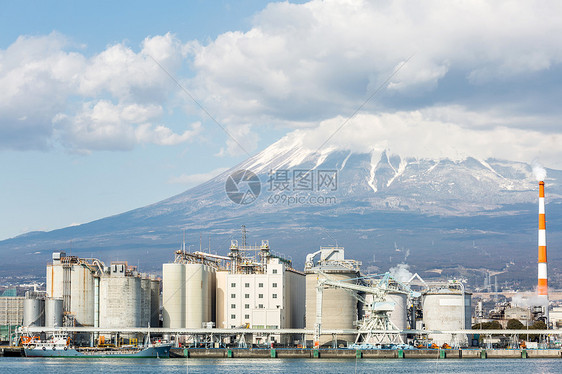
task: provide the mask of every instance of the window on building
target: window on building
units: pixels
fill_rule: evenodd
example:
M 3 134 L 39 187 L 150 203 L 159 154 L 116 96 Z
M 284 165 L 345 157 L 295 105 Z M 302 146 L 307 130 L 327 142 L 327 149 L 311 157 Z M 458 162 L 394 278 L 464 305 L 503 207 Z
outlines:
M 276 299 L 277 298 L 277 294 L 272 294 L 272 298 Z
M 248 299 L 250 295 L 249 294 L 245 294 L 245 298 Z
M 258 297 L 258 298 L 263 299 L 263 294 L 259 294 Z
M 250 283 L 245 283 L 245 287 L 248 288 L 250 287 Z
M 275 274 L 277 274 L 277 269 L 272 269 L 272 273 Z
M 231 314 L 231 319 L 236 319 L 236 315 L 235 314 Z
M 250 305 L 249 304 L 245 304 L 245 309 L 249 309 L 250 307 Z
M 263 304 L 259 304 L 258 307 L 259 309 L 263 309 L 264 307 L 264 305 Z
M 259 283 L 258 286 L 259 288 L 263 288 L 263 283 Z
M 231 287 L 236 287 L 236 283 L 231 283 Z
M 277 283 L 272 283 L 272 287 L 275 288 L 277 288 Z
M 231 309 L 235 309 L 236 308 L 236 304 L 231 304 Z
M 232 299 L 236 298 L 236 294 L 232 293 L 234 294 L 231 294 L 231 298 L 234 298 Z
M 251 317 L 250 316 L 249 314 L 246 314 L 244 318 L 247 320 Z

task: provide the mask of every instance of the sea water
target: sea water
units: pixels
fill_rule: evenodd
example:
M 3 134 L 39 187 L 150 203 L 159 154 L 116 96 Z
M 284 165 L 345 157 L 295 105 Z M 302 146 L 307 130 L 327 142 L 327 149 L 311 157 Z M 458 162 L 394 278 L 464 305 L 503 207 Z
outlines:
M 0 359 L 0 373 L 46 373 L 69 374 L 92 373 L 225 373 L 233 374 L 242 373 L 258 373 L 262 374 L 281 373 L 456 373 L 482 374 L 487 373 L 562 373 L 562 362 L 556 359 L 382 359 L 225 359 L 135 359 L 105 358 L 101 359 L 69 358 L 20 358 L 6 357 Z

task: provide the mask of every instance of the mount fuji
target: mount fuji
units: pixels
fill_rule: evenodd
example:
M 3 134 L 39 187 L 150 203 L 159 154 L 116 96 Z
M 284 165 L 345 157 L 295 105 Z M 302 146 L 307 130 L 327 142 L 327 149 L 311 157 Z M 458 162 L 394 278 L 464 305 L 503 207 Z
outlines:
M 0 266 L 0 275 L 27 272 L 42 274 L 53 250 L 64 250 L 83 257 L 95 256 L 106 261 L 125 260 L 139 265 L 142 271 L 160 271 L 162 262 L 171 261 L 185 229 L 189 248 L 209 250 L 225 254 L 232 239 L 241 239 L 240 226 L 247 226 L 249 243 L 269 240 L 272 249 L 291 257 L 297 269 L 303 266 L 305 255 L 323 246 L 345 246 L 347 257 L 363 261 L 363 272 L 383 272 L 398 264 L 409 264 L 411 272 L 418 272 L 424 277 L 465 277 L 476 287 L 487 272 L 497 276 L 499 284 L 517 288 L 530 288 L 536 283 L 538 186 L 530 165 L 520 162 L 472 157 L 417 158 L 396 154 L 387 149 L 362 152 L 332 148 L 317 150 L 307 148 L 287 136 L 259 153 L 209 181 L 163 201 L 127 212 L 88 223 L 47 232 L 33 232 L 0 242 L 0 252 L 5 260 Z M 562 277 L 558 276 L 562 261 L 558 244 L 562 239 L 562 171 L 549 169 L 546 181 L 550 285 L 562 287 Z

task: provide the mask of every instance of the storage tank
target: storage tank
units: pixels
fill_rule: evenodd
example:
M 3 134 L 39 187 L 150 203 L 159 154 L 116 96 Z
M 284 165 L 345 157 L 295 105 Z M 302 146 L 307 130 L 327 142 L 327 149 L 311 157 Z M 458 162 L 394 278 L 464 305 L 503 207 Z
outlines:
M 328 288 L 323 289 L 322 312 L 322 330 L 341 329 L 356 329 L 354 323 L 358 320 L 357 300 L 350 292 L 344 289 Z M 314 330 L 316 319 L 316 304 L 318 280 L 326 277 L 334 281 L 358 278 L 358 273 L 345 268 L 337 268 L 333 267 L 332 269 L 323 269 L 323 274 L 315 273 L 314 268 L 306 271 L 306 329 Z M 338 340 L 344 340 L 350 342 L 356 339 L 356 334 L 342 335 L 337 336 Z M 320 337 L 320 346 L 332 341 L 332 337 L 328 335 L 324 335 Z M 308 340 L 313 338 L 309 335 Z
M 225 293 L 226 288 L 227 290 L 227 279 L 228 271 L 222 270 L 216 271 L 216 302 L 215 306 L 216 319 L 215 318 L 217 328 L 227 328 L 226 304 L 227 300 Z
M 143 275 L 140 281 L 141 285 L 140 304 L 140 317 L 139 326 L 143 327 L 147 326 L 151 322 L 150 317 L 151 319 L 151 281 L 149 277 L 143 274 Z
M 44 300 L 36 298 L 25 298 L 23 301 L 23 324 L 25 327 L 34 326 L 44 326 Z
M 163 264 L 163 276 L 162 285 L 163 289 L 162 294 L 162 301 L 163 327 L 168 328 L 185 328 L 185 312 L 186 308 L 185 293 L 185 268 L 184 264 L 172 263 Z
M 388 302 L 393 303 L 394 309 L 389 316 L 391 321 L 395 324 L 398 329 L 404 330 L 408 328 L 408 309 L 407 300 L 408 298 L 406 294 L 400 293 L 391 292 L 386 295 L 384 302 Z M 373 299 L 373 294 L 366 294 L 365 297 L 364 316 L 366 317 L 370 315 L 370 308 L 372 307 Z
M 63 327 L 63 299 L 47 298 L 45 301 L 45 327 Z
M 124 265 L 118 265 L 117 272 L 114 271 L 112 263 L 112 270 L 110 275 L 104 275 L 100 280 L 100 327 L 105 328 L 136 327 L 146 327 L 140 325 L 141 321 L 140 315 L 141 295 L 141 278 L 137 276 L 126 275 L 120 272 L 119 266 L 126 266 Z
M 201 328 L 203 322 L 206 322 L 209 305 L 208 293 L 209 291 L 209 278 L 206 266 L 202 264 L 185 264 L 185 274 L 186 278 L 185 287 L 185 328 Z
M 423 319 L 426 330 L 462 330 L 471 328 L 471 293 L 461 291 L 456 289 L 444 288 L 440 289 L 431 289 L 423 294 Z M 468 344 L 468 339 L 466 335 L 461 335 L 453 336 L 450 334 L 429 334 L 428 338 L 433 340 L 434 343 L 440 346 L 446 343 L 455 346 L 464 346 Z
M 402 293 L 393 293 L 391 292 L 386 296 L 385 301 L 394 303 L 394 310 L 390 314 L 390 319 L 396 326 L 400 330 L 404 330 L 408 328 L 408 322 L 407 324 L 408 316 L 408 312 L 407 295 Z
M 160 323 L 159 319 L 160 311 L 160 281 L 153 276 L 151 279 L 150 289 L 151 291 L 151 304 L 150 311 L 151 309 L 150 322 L 151 327 L 159 327 Z
M 86 267 L 79 264 L 76 264 L 71 266 L 71 280 L 70 285 L 71 289 L 70 296 L 70 312 L 74 315 L 77 326 L 93 326 L 94 322 L 94 278 L 92 272 Z

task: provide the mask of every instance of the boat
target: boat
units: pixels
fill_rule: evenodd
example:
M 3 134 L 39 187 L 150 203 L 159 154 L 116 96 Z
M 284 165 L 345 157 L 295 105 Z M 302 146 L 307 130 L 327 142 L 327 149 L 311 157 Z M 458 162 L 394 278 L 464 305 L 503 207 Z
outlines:
M 22 343 L 26 357 L 71 357 L 96 358 L 168 358 L 172 344 L 168 343 L 148 343 L 149 339 L 143 346 L 135 347 L 131 346 L 123 347 L 75 347 L 70 345 L 70 339 L 66 334 L 54 333 L 51 338 L 45 341 L 38 340 L 38 337 L 26 337 L 22 338 Z

